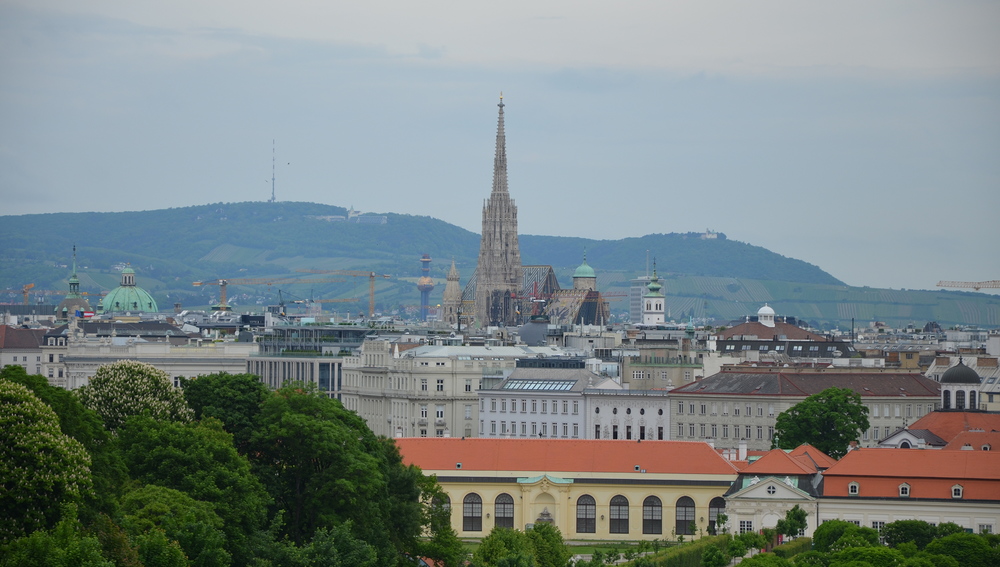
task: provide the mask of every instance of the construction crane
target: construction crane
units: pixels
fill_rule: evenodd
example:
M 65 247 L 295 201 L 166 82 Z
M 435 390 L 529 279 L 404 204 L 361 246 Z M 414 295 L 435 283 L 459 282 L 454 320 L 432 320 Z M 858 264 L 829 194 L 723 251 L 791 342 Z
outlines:
M 962 288 L 971 288 L 978 291 L 982 288 L 986 288 L 991 289 L 1000 288 L 1000 280 L 989 280 L 991 281 L 973 282 L 943 281 L 939 281 L 936 285 L 939 287 Z
M 321 279 L 305 280 L 294 278 L 235 278 L 233 279 L 219 279 L 207 281 L 199 281 L 193 282 L 193 286 L 216 285 L 220 286 L 220 303 L 212 309 L 218 311 L 228 311 L 230 308 L 227 302 L 227 285 L 261 285 L 294 284 L 329 283 L 344 282 L 345 280 L 338 278 L 325 278 Z
M 374 299 L 375 282 L 376 278 L 390 278 L 390 275 L 382 274 L 378 274 L 374 272 L 368 271 L 336 270 L 322 270 L 302 269 L 296 271 L 302 273 L 325 274 L 342 275 L 356 277 L 369 277 L 369 317 L 374 317 L 374 308 L 375 304 Z
M 23 295 L 23 304 L 28 306 L 29 302 L 29 290 L 35 287 L 35 283 L 31 283 L 23 286 L 21 291 Z

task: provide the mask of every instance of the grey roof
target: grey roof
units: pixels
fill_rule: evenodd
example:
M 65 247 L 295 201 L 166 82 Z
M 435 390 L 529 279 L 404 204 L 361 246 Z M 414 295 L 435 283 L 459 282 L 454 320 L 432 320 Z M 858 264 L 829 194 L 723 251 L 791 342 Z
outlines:
M 948 442 L 943 439 L 929 430 L 925 429 L 899 429 L 881 441 L 882 442 L 905 431 L 917 439 L 923 439 L 928 446 L 946 446 Z
M 538 293 L 549 293 L 561 289 L 551 266 L 547 265 L 536 266 L 521 266 L 522 276 L 522 281 L 520 293 L 524 298 L 532 295 L 537 286 Z M 478 268 L 473 272 L 463 291 L 462 301 L 474 301 L 478 277 Z
M 960 359 L 957 365 L 945 371 L 941 377 L 941 383 L 952 384 L 979 384 L 981 380 L 977 372 L 964 364 L 964 362 Z
M 671 395 L 730 395 L 751 396 L 755 395 L 804 397 L 818 393 L 828 388 L 843 388 L 852 390 L 863 397 L 908 396 L 939 397 L 940 391 L 937 382 L 917 374 L 869 372 L 846 373 L 836 372 L 785 372 L 777 370 L 773 372 L 742 372 L 724 371 L 698 381 L 671 390 Z
M 405 351 L 400 355 L 404 357 L 455 357 L 460 356 L 479 357 L 487 359 L 495 357 L 509 358 L 547 356 L 561 356 L 566 354 L 564 350 L 558 347 L 502 346 L 461 346 L 439 345 L 425 345 Z
M 493 390 L 543 392 L 580 392 L 603 379 L 587 369 L 540 368 L 517 368 Z

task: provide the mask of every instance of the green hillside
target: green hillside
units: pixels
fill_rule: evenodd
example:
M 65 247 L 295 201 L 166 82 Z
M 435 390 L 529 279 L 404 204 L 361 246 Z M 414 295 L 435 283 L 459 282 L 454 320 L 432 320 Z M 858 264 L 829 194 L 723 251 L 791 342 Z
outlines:
M 359 311 L 367 305 L 368 279 L 345 277 L 343 282 L 315 282 L 328 276 L 304 274 L 297 271 L 330 269 L 372 271 L 394 277 L 377 281 L 376 306 L 381 312 L 413 311 L 420 298 L 414 284 L 419 272 L 419 257 L 426 252 L 434 259 L 431 274 L 440 284 L 431 296 L 439 302 L 450 261 L 454 257 L 465 282 L 476 265 L 479 235 L 430 217 L 386 213 L 386 224 L 332 221 L 331 217 L 348 215 L 345 208 L 320 204 L 243 202 L 125 213 L 62 213 L 0 217 L 0 289 L 10 290 L 0 301 L 19 302 L 21 286 L 33 282 L 38 290 L 65 290 L 73 244 L 77 244 L 81 289 L 95 293 L 115 287 L 119 275 L 114 267 L 127 262 L 137 271 L 139 284 L 151 292 L 163 308 L 177 302 L 192 308 L 217 302 L 218 286 L 194 287 L 191 282 L 221 278 L 303 277 L 303 284 L 230 286 L 230 299 L 238 306 L 252 311 L 277 301 L 277 289 L 290 298 L 359 298 L 359 303 L 329 303 L 327 309 Z M 893 324 L 936 320 L 943 324 L 1000 325 L 996 301 L 987 295 L 955 292 L 912 292 L 849 287 L 816 266 L 724 237 L 703 240 L 694 234 L 656 234 L 613 241 L 549 236 L 520 235 L 524 264 L 550 264 L 566 287 L 586 248 L 588 263 L 598 271 L 602 290 L 627 294 L 627 281 L 645 272 L 648 249 L 667 285 L 671 314 L 729 320 L 753 313 L 766 300 L 781 313 L 830 326 L 856 320 L 878 319 Z M 613 312 L 628 311 L 624 298 L 615 299 Z

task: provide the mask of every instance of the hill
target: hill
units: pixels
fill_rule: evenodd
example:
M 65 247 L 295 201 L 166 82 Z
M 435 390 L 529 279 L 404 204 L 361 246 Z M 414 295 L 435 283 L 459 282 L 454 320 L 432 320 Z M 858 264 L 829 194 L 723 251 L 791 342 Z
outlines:
M 479 235 L 433 218 L 399 214 L 369 215 L 349 219 L 346 208 L 320 204 L 243 202 L 124 213 L 59 213 L 0 217 L 0 288 L 17 291 L 27 283 L 35 283 L 37 289 L 65 290 L 73 244 L 77 245 L 82 290 L 96 292 L 117 286 L 117 267 L 128 261 L 137 271 L 139 284 L 149 290 L 163 307 L 176 302 L 192 307 L 215 302 L 217 287 L 192 287 L 194 281 L 221 278 L 296 276 L 317 280 L 296 270 L 339 269 L 374 271 L 395 276 L 378 282 L 377 301 L 379 310 L 412 309 L 420 297 L 413 284 L 419 273 L 419 256 L 427 252 L 434 260 L 431 275 L 441 283 L 431 297 L 439 298 L 452 257 L 467 281 L 478 256 Z M 523 263 L 552 265 L 566 287 L 586 248 L 588 261 L 601 275 L 600 285 L 624 293 L 627 281 L 645 272 L 647 252 L 656 257 L 660 273 L 666 277 L 672 313 L 728 319 L 754 313 L 763 301 L 779 304 L 779 312 L 830 325 L 855 317 L 908 322 L 934 319 L 944 323 L 1000 324 L 985 295 L 950 292 L 896 292 L 850 288 L 816 266 L 724 237 L 705 239 L 696 234 L 656 234 L 613 241 L 549 236 L 520 235 Z M 282 290 L 293 297 L 360 298 L 358 305 L 334 304 L 356 311 L 368 297 L 366 278 L 346 278 L 347 282 L 282 285 Z M 275 302 L 276 289 L 263 286 L 230 286 L 230 297 L 246 308 Z M 627 311 L 627 305 L 618 300 L 612 311 Z M 21 295 L 8 293 L 6 301 L 18 301 Z

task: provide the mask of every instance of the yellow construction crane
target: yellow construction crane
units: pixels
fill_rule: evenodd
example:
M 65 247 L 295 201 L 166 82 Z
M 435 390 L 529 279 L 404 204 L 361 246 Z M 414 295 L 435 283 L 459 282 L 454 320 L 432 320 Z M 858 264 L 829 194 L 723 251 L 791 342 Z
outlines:
M 21 291 L 23 295 L 23 304 L 28 306 L 29 302 L 29 291 L 36 286 L 34 283 L 30 283 L 23 286 Z
M 376 278 L 390 278 L 390 275 L 382 274 L 378 274 L 374 272 L 368 271 L 336 270 L 322 270 L 302 269 L 296 271 L 302 273 L 325 274 L 342 275 L 356 277 L 369 277 L 369 317 L 374 317 L 374 296 L 375 282 Z
M 983 288 L 1000 288 L 1000 280 L 989 280 L 991 281 L 973 282 L 943 281 L 936 283 L 937 287 L 964 288 L 971 288 L 977 291 Z
M 230 308 L 227 302 L 227 285 L 258 285 L 297 284 L 327 283 L 344 282 L 345 280 L 338 278 L 324 278 L 320 279 L 306 280 L 295 278 L 239 278 L 237 279 L 219 279 L 207 281 L 199 281 L 193 282 L 193 286 L 216 285 L 220 286 L 220 303 L 212 309 L 220 311 L 228 311 Z

